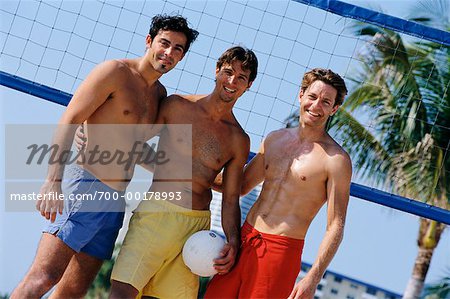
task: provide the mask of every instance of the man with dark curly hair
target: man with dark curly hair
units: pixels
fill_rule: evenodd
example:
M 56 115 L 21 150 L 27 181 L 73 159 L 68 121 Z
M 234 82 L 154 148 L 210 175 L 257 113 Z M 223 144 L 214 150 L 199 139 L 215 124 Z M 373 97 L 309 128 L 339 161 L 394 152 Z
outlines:
M 142 57 L 134 59 L 122 59 L 106 61 L 96 66 L 78 88 L 61 118 L 52 143 L 58 149 L 53 160 L 62 162 L 49 165 L 47 178 L 40 191 L 41 198 L 36 205 L 42 216 L 52 222 L 43 233 L 33 264 L 24 278 L 13 292 L 10 298 L 40 298 L 56 285 L 52 297 L 63 298 L 79 298 L 84 296 L 105 259 L 110 259 L 118 233 L 123 223 L 125 207 L 124 193 L 133 175 L 136 158 L 124 167 L 119 163 L 85 163 L 93 160 L 88 157 L 99 147 L 103 149 L 102 155 L 103 159 L 112 152 L 129 153 L 134 149 L 133 145 L 145 143 L 142 125 L 155 123 L 160 103 L 167 95 L 166 90 L 158 79 L 176 66 L 188 50 L 192 42 L 196 39 L 198 32 L 189 27 L 186 19 L 180 16 L 157 15 L 152 20 L 150 31 L 146 38 L 146 52 Z M 76 129 L 81 123 L 84 127 L 85 133 L 89 138 L 76 165 L 65 168 L 66 160 L 65 153 L 69 152 Z M 77 198 L 76 195 L 93 195 L 94 199 L 101 193 L 106 198 L 115 199 L 114 204 L 99 203 L 93 208 L 91 202 L 84 200 L 53 200 L 61 195 L 63 190 L 65 199 Z M 111 130 L 106 134 L 98 134 L 95 129 L 100 125 L 113 125 L 121 129 Z M 128 126 L 132 129 L 122 129 Z

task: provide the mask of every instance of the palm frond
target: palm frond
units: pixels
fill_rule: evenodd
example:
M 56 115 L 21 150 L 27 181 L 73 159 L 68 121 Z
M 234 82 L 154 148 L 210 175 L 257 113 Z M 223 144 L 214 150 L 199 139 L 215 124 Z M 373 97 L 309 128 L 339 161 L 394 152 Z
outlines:
M 442 280 L 432 284 L 426 286 L 425 289 L 424 295 L 423 299 L 437 299 L 446 298 L 446 299 L 450 298 L 450 276 L 449 276 L 442 278 Z
M 449 30 L 450 24 L 450 3 L 446 0 L 420 0 L 413 8 L 410 15 L 409 19 L 415 22 L 421 23 L 428 26 L 443 30 Z
M 389 164 L 391 160 L 388 152 L 383 147 L 383 146 L 375 136 L 346 110 L 341 107 L 333 117 L 330 123 L 330 133 L 342 146 L 350 155 L 356 170 L 362 177 L 370 177 L 374 179 L 376 184 L 385 181 L 385 176 L 389 168 Z
M 414 198 L 426 202 L 431 202 L 439 196 L 436 193 L 436 188 L 441 175 L 443 154 L 442 150 L 436 147 L 433 139 L 430 134 L 426 134 L 423 139 L 412 148 L 393 157 L 391 167 L 388 174 L 393 181 L 394 190 L 399 194 L 404 196 Z

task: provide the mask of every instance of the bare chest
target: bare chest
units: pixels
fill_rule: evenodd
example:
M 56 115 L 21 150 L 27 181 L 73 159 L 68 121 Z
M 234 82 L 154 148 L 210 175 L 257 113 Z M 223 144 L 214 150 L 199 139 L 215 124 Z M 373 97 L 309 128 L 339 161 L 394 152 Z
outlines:
M 114 120 L 113 123 L 130 124 L 150 124 L 156 121 L 160 97 L 157 88 L 147 88 L 139 84 L 126 84 L 118 89 L 108 97 L 104 104 L 96 112 L 97 114 L 101 114 L 102 119 Z
M 231 157 L 233 151 L 229 129 L 224 126 L 209 126 L 204 123 L 193 126 L 193 157 L 199 160 L 204 165 L 213 170 L 220 170 Z
M 308 184 L 308 186 L 317 185 L 321 185 L 326 182 L 326 167 L 325 169 L 326 156 L 323 151 L 312 145 L 311 147 L 297 148 L 278 146 L 270 147 L 266 149 L 265 160 L 265 174 L 267 179 L 279 180 L 283 180 L 284 183 L 290 183 L 294 185 L 299 185 Z
M 181 121 L 190 125 L 192 140 L 192 152 L 193 162 L 198 163 L 212 170 L 220 170 L 223 166 L 231 157 L 233 152 L 232 143 L 232 128 L 224 122 L 216 122 L 207 117 L 204 117 L 199 111 L 193 110 L 193 113 L 184 113 L 179 118 Z M 185 136 L 189 136 L 189 134 L 184 133 Z

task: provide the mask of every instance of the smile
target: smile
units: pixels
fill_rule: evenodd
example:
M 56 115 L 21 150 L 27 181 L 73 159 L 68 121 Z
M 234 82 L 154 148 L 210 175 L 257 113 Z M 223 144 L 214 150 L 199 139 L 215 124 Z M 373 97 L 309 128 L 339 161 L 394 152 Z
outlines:
M 225 91 L 230 92 L 228 93 L 232 93 L 236 92 L 236 89 L 232 89 L 225 87 L 224 86 Z
M 164 64 L 170 65 L 173 63 L 169 60 L 164 58 L 160 58 L 160 61 Z
M 308 114 L 314 117 L 319 117 L 322 115 L 314 113 L 310 111 L 307 111 Z

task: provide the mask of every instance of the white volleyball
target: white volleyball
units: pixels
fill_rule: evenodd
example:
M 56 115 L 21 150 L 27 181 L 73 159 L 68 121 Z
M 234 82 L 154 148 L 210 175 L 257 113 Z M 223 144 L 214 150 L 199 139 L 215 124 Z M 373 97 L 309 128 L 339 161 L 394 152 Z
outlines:
M 204 230 L 196 233 L 189 237 L 183 248 L 182 256 L 185 264 L 193 273 L 203 277 L 211 276 L 217 273 L 213 266 L 213 260 L 220 256 L 220 252 L 225 244 L 224 240 L 221 236 L 214 232 L 209 230 Z

